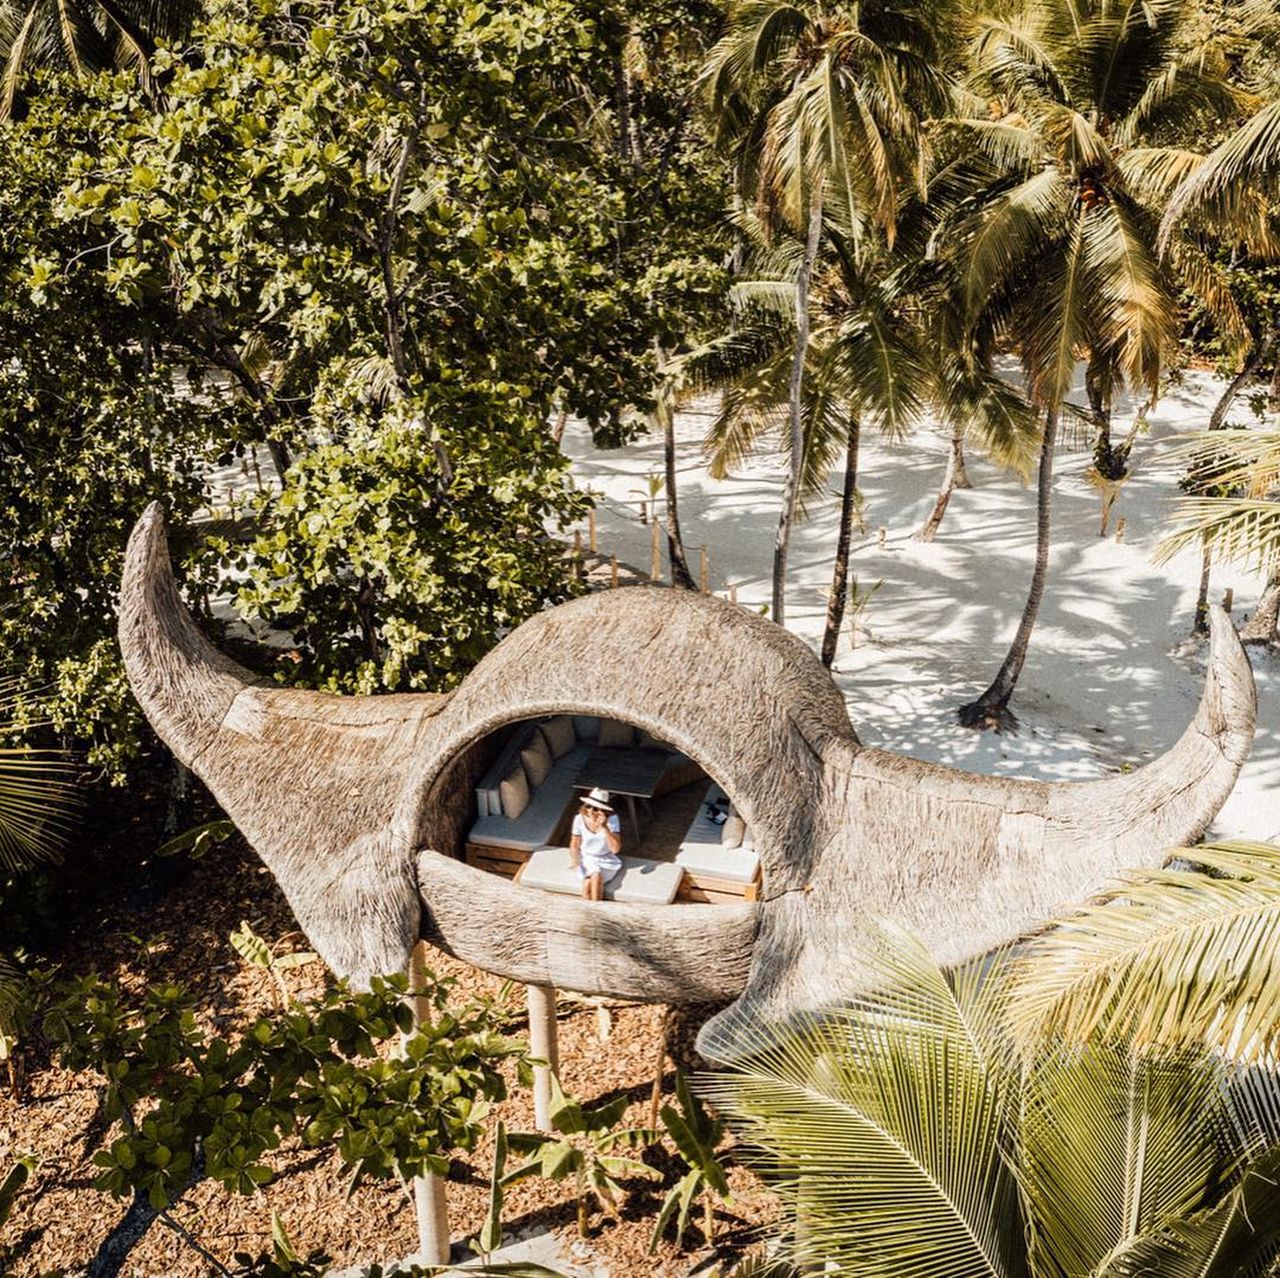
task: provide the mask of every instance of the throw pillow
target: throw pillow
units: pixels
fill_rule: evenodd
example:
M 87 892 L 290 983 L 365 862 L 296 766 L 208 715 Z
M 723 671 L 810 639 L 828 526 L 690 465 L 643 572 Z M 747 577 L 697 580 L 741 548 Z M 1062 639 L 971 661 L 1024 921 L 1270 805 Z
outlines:
M 598 741 L 598 745 L 603 748 L 620 747 L 629 747 L 633 745 L 635 740 L 635 731 L 631 725 L 618 721 L 603 718 L 600 722 Z
M 535 788 L 541 785 L 552 769 L 552 758 L 545 740 L 540 731 L 535 731 L 529 744 L 521 751 L 520 758 L 530 786 Z
M 507 778 L 500 784 L 500 792 L 502 811 L 508 820 L 513 820 L 520 816 L 529 803 L 529 790 L 528 783 L 523 767 L 517 766 Z
M 543 722 L 540 727 L 554 759 L 558 759 L 574 747 L 576 742 L 572 718 L 561 715 Z
M 725 821 L 721 829 L 721 846 L 727 849 L 739 848 L 742 844 L 746 829 L 745 823 L 742 817 L 736 813 L 732 813 Z

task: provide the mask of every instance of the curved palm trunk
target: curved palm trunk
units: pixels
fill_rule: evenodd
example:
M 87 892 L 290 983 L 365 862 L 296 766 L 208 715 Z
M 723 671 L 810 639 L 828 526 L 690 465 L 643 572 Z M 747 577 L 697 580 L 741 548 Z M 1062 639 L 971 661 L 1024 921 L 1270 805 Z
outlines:
M 796 340 L 789 387 L 790 464 L 784 488 L 774 553 L 772 591 L 772 617 L 780 625 L 785 625 L 785 600 L 789 539 L 795 514 L 804 461 L 804 436 L 802 414 L 803 373 L 809 338 L 809 286 L 818 249 L 822 224 L 822 200 L 820 186 L 812 195 L 804 258 L 796 282 Z
M 977 700 L 959 708 L 958 717 L 963 726 L 981 730 L 1016 731 L 1017 719 L 1007 707 L 1024 664 L 1031 636 L 1043 596 L 1049 564 L 1053 463 L 1060 409 L 1056 405 L 1046 416 L 1042 441 L 1037 490 L 1037 542 L 1035 564 L 1029 593 L 1013 643 L 993 683 Z
M 953 427 L 949 459 L 944 481 L 932 510 L 918 534 L 920 541 L 932 542 L 947 510 L 952 493 L 957 489 L 972 487 L 965 468 L 963 448 L 964 426 L 958 422 Z
M 840 519 L 835 560 L 821 652 L 821 663 L 830 670 L 834 660 L 847 603 L 850 550 L 857 495 L 857 471 L 860 436 L 860 419 L 855 415 L 850 418 L 847 442 L 846 465 L 842 493 Z
M 1280 572 L 1271 576 L 1256 610 L 1248 622 L 1240 631 L 1240 639 L 1246 643 L 1272 643 L 1277 641 L 1280 627 Z

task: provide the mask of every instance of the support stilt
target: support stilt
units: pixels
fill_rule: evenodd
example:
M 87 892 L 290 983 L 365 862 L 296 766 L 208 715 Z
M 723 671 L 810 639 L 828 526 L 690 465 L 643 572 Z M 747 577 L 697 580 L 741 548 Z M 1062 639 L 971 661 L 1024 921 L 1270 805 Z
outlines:
M 445 1180 L 435 1175 L 427 1175 L 413 1180 L 413 1195 L 418 1232 L 418 1258 L 422 1263 L 433 1266 L 447 1264 L 450 1257 L 450 1234 Z M 408 971 L 410 991 L 422 988 L 425 982 L 425 943 L 419 942 L 411 953 Z M 415 1025 L 430 1021 L 431 1009 L 427 998 L 410 997 Z
M 534 1066 L 534 1105 L 536 1130 L 551 1132 L 550 1112 L 551 1106 L 551 1075 L 559 1070 L 556 989 L 550 986 L 526 985 L 531 1054 L 548 1062 L 545 1066 Z

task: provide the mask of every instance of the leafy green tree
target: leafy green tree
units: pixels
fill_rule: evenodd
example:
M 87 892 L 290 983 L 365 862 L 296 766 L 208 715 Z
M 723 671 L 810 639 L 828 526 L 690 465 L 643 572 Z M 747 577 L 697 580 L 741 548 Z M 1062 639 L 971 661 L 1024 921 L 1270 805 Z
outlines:
M 1176 354 L 1179 293 L 1186 288 L 1212 310 L 1222 330 L 1244 346 L 1248 335 L 1212 258 L 1191 234 L 1160 238 L 1160 220 L 1175 189 L 1200 162 L 1200 153 L 1175 143 L 1196 125 L 1235 108 L 1239 93 L 1226 81 L 1224 60 L 1195 45 L 1190 7 L 1170 1 L 1139 7 L 1110 0 L 1030 0 L 1013 19 L 985 18 L 974 46 L 976 109 L 949 124 L 954 146 L 971 167 L 972 193 L 947 223 L 946 238 L 966 277 L 965 310 L 969 331 L 1003 334 L 1017 347 L 1032 399 L 1044 418 L 1037 490 L 1037 549 L 1030 590 L 1010 649 L 990 687 L 958 712 L 965 726 L 1000 729 L 1017 726 L 1008 705 L 1021 672 L 1044 591 L 1049 562 L 1053 464 L 1061 412 L 1082 354 L 1091 406 L 1098 424 L 1097 455 L 1110 457 L 1110 403 L 1125 383 L 1157 395 L 1160 373 Z
M 69 172 L 91 161 L 101 135 L 123 128 L 128 115 L 111 98 L 117 87 L 128 102 L 125 82 L 103 83 L 96 92 L 68 80 L 65 92 L 40 97 L 22 123 L 0 125 L 0 371 L 0 555 L 11 568 L 0 594 L 0 648 L 9 664 L 14 728 L 39 734 L 41 722 L 85 751 L 89 765 L 119 776 L 146 742 L 115 645 L 115 605 L 124 543 L 135 516 L 151 498 L 164 498 L 182 528 L 204 500 L 202 473 L 240 434 L 235 411 L 173 348 L 158 341 L 155 312 L 141 312 L 114 297 L 110 255 L 119 247 L 98 227 L 60 215 L 60 196 Z
M 183 52 L 159 51 L 152 69 L 165 83 L 164 109 L 154 110 L 131 77 L 59 78 L 56 92 L 32 98 L 26 118 L 0 127 L 0 432 L 3 541 L 14 589 L 0 593 L 0 638 L 22 675 L 21 720 L 48 722 L 118 781 L 148 743 L 116 653 L 114 603 L 124 540 L 138 512 L 155 497 L 167 503 L 189 597 L 208 623 L 208 600 L 232 592 L 247 617 L 293 631 L 299 662 L 255 658 L 280 676 L 344 690 L 450 686 L 503 632 L 574 588 L 550 533 L 584 509 L 546 426 L 561 407 L 618 436 L 626 406 L 645 402 L 654 387 L 654 339 L 673 344 L 687 310 L 714 303 L 722 275 L 681 210 L 710 190 L 676 96 L 635 71 L 631 128 L 650 131 L 637 159 L 623 159 L 605 129 L 629 30 L 622 7 L 387 3 L 259 5 L 222 0 Z M 208 523 L 210 469 L 267 447 L 284 484 L 234 523 Z M 679 46 L 697 6 L 672 6 L 662 39 Z M 663 217 L 678 224 L 679 236 L 661 238 Z
M 118 988 L 93 975 L 61 982 L 42 979 L 41 1023 L 67 1069 L 96 1071 L 102 1078 L 102 1114 L 108 1126 L 102 1147 L 94 1155 L 96 1188 L 130 1203 L 88 1266 L 93 1278 L 115 1275 L 147 1228 L 202 1179 L 213 1179 L 229 1191 L 251 1195 L 273 1178 L 266 1156 L 291 1137 L 308 1147 L 335 1147 L 353 1188 L 362 1178 L 408 1180 L 425 1174 L 447 1176 L 450 1151 L 473 1148 L 483 1132 L 488 1103 L 506 1096 L 501 1064 L 522 1054 L 521 1046 L 498 1033 L 499 1016 L 486 1001 L 450 1004 L 451 983 L 429 975 L 413 996 L 427 1001 L 433 1014 L 415 1027 L 404 976 L 375 979 L 368 994 L 353 994 L 342 986 L 317 1000 L 256 1021 L 237 1042 L 196 1022 L 191 994 L 175 985 L 150 988 L 138 1003 L 127 1001 Z M 399 1052 L 384 1050 L 407 1035 Z
M 915 940 L 887 928 L 867 940 L 867 986 L 843 1007 L 778 1030 L 774 1041 L 749 1063 L 710 1082 L 705 1091 L 761 1149 L 790 1209 L 797 1260 L 859 1274 L 1052 1278 L 1070 1274 L 1109 1278 L 1148 1273 L 1221 1277 L 1267 1273 L 1280 1255 L 1280 1134 L 1276 1127 L 1277 1082 L 1273 1074 L 1238 1070 L 1211 1052 L 1190 1049 L 1171 1055 L 1139 1051 L 1120 1044 L 1047 1044 L 1028 1054 L 1015 1051 L 1008 1029 L 1009 984 L 1001 979 L 1000 959 L 944 974 Z

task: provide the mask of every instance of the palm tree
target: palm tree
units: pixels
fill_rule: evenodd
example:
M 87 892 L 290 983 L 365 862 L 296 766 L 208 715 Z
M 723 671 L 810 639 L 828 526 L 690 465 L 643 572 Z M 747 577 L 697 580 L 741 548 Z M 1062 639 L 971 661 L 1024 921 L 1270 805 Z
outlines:
M 1166 137 L 1236 105 L 1223 60 L 1191 45 L 1190 9 L 1182 0 L 1031 0 L 1015 20 L 985 19 L 974 47 L 973 110 L 948 122 L 953 146 L 972 163 L 972 201 L 960 202 L 948 228 L 953 253 L 966 278 L 965 321 L 973 333 L 1004 335 L 1016 345 L 1042 426 L 1037 493 L 1037 544 L 1031 586 L 1010 650 L 990 687 L 959 711 L 960 722 L 974 728 L 1016 728 L 1009 704 L 1024 663 L 1048 575 L 1055 447 L 1062 408 L 1081 357 L 1086 358 L 1092 399 L 1104 429 L 1115 393 L 1126 384 L 1157 394 L 1160 372 L 1176 348 L 1179 293 L 1188 289 L 1207 307 L 1223 332 L 1243 346 L 1248 334 L 1212 260 L 1190 234 L 1168 235 L 1160 248 L 1160 218 L 1173 191 L 1203 160 L 1197 152 L 1167 144 Z
M 928 1275 L 932 1278 L 1117 1278 L 1142 1274 L 1220 1278 L 1262 1273 L 1280 1257 L 1280 1086 L 1274 1074 L 1236 1067 L 1202 1048 L 1162 1054 L 1109 1043 L 1052 1043 L 1018 1051 L 1007 1019 L 1019 992 L 1006 954 L 953 973 L 942 972 L 916 940 L 888 926 L 869 929 L 864 941 L 866 985 L 844 1006 L 779 1029 L 758 1056 L 707 1083 L 706 1093 L 761 1153 L 760 1162 L 775 1178 L 794 1226 L 794 1257 L 804 1265 L 870 1276 Z
M 943 65 L 957 7 L 948 0 L 870 0 L 837 9 L 806 0 L 740 0 L 729 9 L 725 34 L 712 51 L 702 76 L 706 101 L 720 142 L 734 158 L 740 198 L 757 202 L 771 224 L 786 230 L 805 247 L 794 281 L 795 335 L 788 376 L 789 464 L 778 525 L 773 564 L 772 616 L 785 625 L 785 594 L 790 534 L 800 496 L 804 464 L 803 387 L 809 340 L 809 290 L 826 229 L 837 224 L 859 245 L 878 229 L 892 242 L 903 183 L 921 180 L 924 166 L 922 119 L 945 103 L 948 84 Z
M 1174 531 L 1159 546 L 1158 557 L 1165 560 L 1190 545 L 1200 548 L 1206 565 L 1216 558 L 1263 570 L 1270 579 L 1280 575 L 1280 429 L 1223 428 L 1218 426 L 1197 436 L 1181 449 L 1201 494 L 1182 497 L 1173 514 Z M 1274 622 L 1270 632 L 1256 637 L 1265 642 L 1274 634 Z
M 892 439 L 902 439 L 930 407 L 972 435 L 998 464 L 1025 470 L 1034 428 L 1020 392 L 983 367 L 965 367 L 942 337 L 936 317 L 948 311 L 936 268 L 923 269 L 923 239 L 929 225 L 918 206 L 904 210 L 894 252 L 871 253 L 866 243 L 858 247 L 834 225 L 826 229 L 832 256 L 814 280 L 813 323 L 807 347 L 801 407 L 803 450 L 798 497 L 799 514 L 825 489 L 832 472 L 843 457 L 839 525 L 821 654 L 828 669 L 833 663 L 847 603 L 852 536 L 859 509 L 857 479 L 861 438 L 869 427 Z M 733 330 L 685 356 L 680 371 L 689 389 L 721 391 L 720 407 L 705 440 L 712 478 L 722 478 L 778 434 L 785 453 L 793 448 L 788 431 L 780 431 L 790 404 L 792 281 L 802 262 L 798 244 L 782 236 L 770 244 L 757 221 L 745 214 L 738 222 L 751 251 L 747 264 L 753 277 L 739 281 L 732 292 L 740 312 Z
M 0 0 L 0 59 L 4 64 L 0 77 L 0 120 L 11 116 L 22 81 L 36 68 L 64 68 L 81 75 L 107 69 L 136 68 L 145 76 L 157 39 L 184 38 L 201 7 L 197 0 Z

